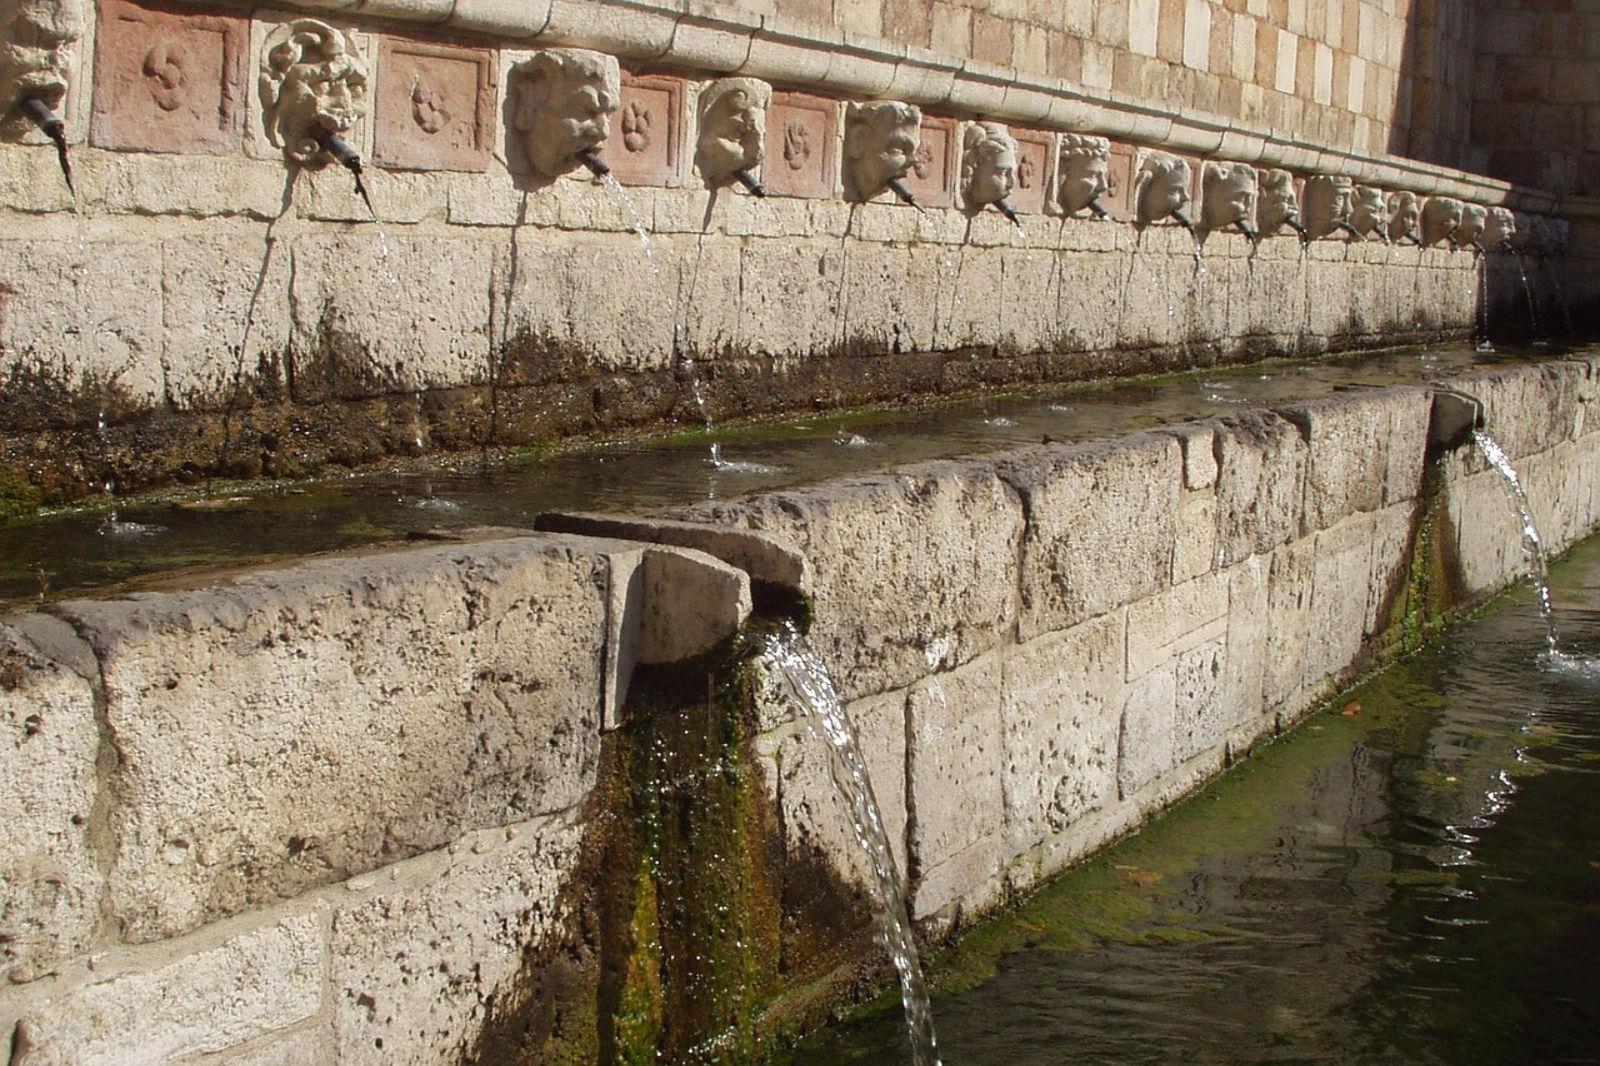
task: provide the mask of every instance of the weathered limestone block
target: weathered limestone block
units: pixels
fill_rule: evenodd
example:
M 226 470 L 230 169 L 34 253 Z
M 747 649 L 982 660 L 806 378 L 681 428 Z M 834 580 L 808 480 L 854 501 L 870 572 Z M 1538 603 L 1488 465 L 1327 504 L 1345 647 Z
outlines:
M 1308 448 L 1300 433 L 1292 424 L 1271 412 L 1247 412 L 1221 420 L 1217 429 L 1219 528 L 1219 562 L 1225 566 L 1253 554 L 1265 553 L 1299 535 L 1302 522 L 1305 469 L 1308 461 Z
M 41 616 L 29 616 L 0 627 L 0 780 L 5 783 L 0 805 L 0 981 L 25 982 L 50 971 L 54 963 L 89 949 L 95 929 L 104 881 L 88 836 L 98 790 L 96 762 L 100 739 L 91 684 L 68 665 L 44 653 L 17 628 L 59 627 L 67 641 L 76 640 L 61 622 Z
M 1431 402 L 1425 389 L 1385 390 L 1382 394 L 1337 395 L 1281 411 L 1284 417 L 1297 425 L 1308 442 L 1304 520 L 1306 532 L 1330 527 L 1348 515 L 1377 510 L 1393 496 L 1409 498 L 1415 495 L 1416 483 L 1406 484 L 1420 475 Z M 1393 435 L 1398 423 L 1421 428 L 1396 441 Z M 1392 446 L 1417 449 L 1416 454 L 1394 454 Z
M 1056 275 L 1053 283 L 1057 344 L 1090 351 L 1114 349 L 1119 343 L 1121 287 L 1128 271 L 1125 255 L 1110 251 L 1095 253 L 1071 252 L 1054 255 Z
M 1004 780 L 1007 758 L 1002 714 L 1003 656 L 993 653 L 952 672 L 933 674 L 912 687 L 908 703 L 907 803 L 910 810 L 909 852 L 913 886 L 912 918 L 923 919 L 957 902 L 976 909 L 997 888 L 996 877 L 1004 858 L 1004 841 L 997 829 L 1006 823 Z
M 530 953 L 574 918 L 561 896 L 578 860 L 583 828 L 567 819 L 554 818 L 478 833 L 444 863 L 436 853 L 397 866 L 393 882 L 335 908 L 330 946 L 335 1042 L 340 1066 L 430 1066 L 467 1060 L 487 1019 L 515 1003 L 517 978 Z
M 1119 798 L 1128 799 L 1178 765 L 1174 744 L 1177 694 L 1176 675 L 1173 669 L 1165 668 L 1151 672 L 1128 686 L 1121 714 L 1118 765 Z
M 1543 363 L 1532 372 L 1524 369 L 1491 372 L 1464 382 L 1461 388 L 1484 403 L 1486 428 L 1513 460 L 1543 450 L 1576 436 L 1582 427 L 1583 395 L 1587 384 L 1586 363 L 1573 361 Z
M 1226 582 L 1216 573 L 1207 573 L 1195 579 L 1131 603 L 1128 608 L 1127 675 L 1131 681 L 1155 669 L 1169 666 L 1176 657 L 1197 645 L 1220 636 L 1225 628 L 1225 617 L 1228 611 L 1228 590 Z
M 489 299 L 493 255 L 489 246 L 477 241 L 390 236 L 388 255 L 383 254 L 377 233 L 358 230 L 348 234 L 298 237 L 293 245 L 294 387 L 295 399 L 357 398 L 389 392 L 480 383 L 488 379 Z
M 1263 693 L 1267 710 L 1276 710 L 1288 704 L 1311 678 L 1308 662 L 1313 606 L 1313 586 L 1316 562 L 1315 538 L 1306 538 L 1279 548 L 1271 554 L 1268 572 L 1266 666 Z
M 309 561 L 291 569 L 251 573 L 228 585 L 191 592 L 142 594 L 120 601 L 66 603 L 59 609 L 79 627 L 101 658 L 109 729 L 118 751 L 111 910 L 134 942 L 158 938 L 440 845 L 472 827 L 502 824 L 569 807 L 585 796 L 596 774 L 607 634 L 608 562 L 603 552 L 532 537 Z
M 1005 653 L 1003 709 L 1007 858 L 1019 855 L 1069 828 L 1078 819 L 1115 801 L 1119 723 L 1122 704 L 1125 614 L 1119 610 L 1058 633 L 1045 634 Z
M 102 403 L 154 404 L 163 400 L 162 348 L 161 249 L 159 244 L 104 241 L 81 243 L 63 233 L 59 239 L 0 241 L 0 371 L 12 390 L 34 385 L 59 385 L 87 395 L 103 397 Z
M 124 974 L 95 982 L 30 1008 L 18 1022 L 13 1066 L 156 1066 L 192 1055 L 221 1051 L 310 1017 L 321 1010 L 327 962 L 325 916 L 315 913 L 288 917 L 180 957 L 156 969 Z
M 663 518 L 595 513 L 548 512 L 537 516 L 534 527 L 540 530 L 646 542 L 696 549 L 746 572 L 751 580 L 785 588 L 809 595 L 811 582 L 808 562 L 798 550 L 777 538 L 752 530 L 727 528 Z
M 1490 471 L 1452 479 L 1447 489 L 1449 517 L 1455 528 L 1463 587 L 1470 594 L 1492 592 L 1527 572 L 1527 562 L 1522 546 L 1520 523 L 1512 509 L 1503 481 L 1497 471 Z
M 334 1060 L 325 1026 L 314 1021 L 301 1029 L 269 1038 L 215 1060 L 205 1060 L 205 1066 L 305 1066 L 324 1066 Z
M 1169 583 L 1182 479 L 1182 456 L 1178 439 L 1164 434 L 1141 434 L 1069 447 L 1044 447 L 1016 453 L 1000 465 L 1001 476 L 1021 495 L 1028 522 L 1022 549 L 1022 597 L 1021 640 L 1064 628 L 1149 595 Z
M 1009 638 L 1017 613 L 1017 548 L 1023 533 L 1022 509 L 991 467 L 973 461 L 909 465 L 892 473 L 864 475 L 789 491 L 761 494 L 726 504 L 703 504 L 677 512 L 670 517 L 732 525 L 768 532 L 795 545 L 811 563 L 815 601 L 811 642 L 833 670 L 845 700 L 906 686 L 932 669 L 960 665 Z
M 745 282 L 739 298 L 740 328 L 744 341 L 754 352 L 781 355 L 813 355 L 827 351 L 836 342 L 845 304 L 843 286 L 845 254 L 837 241 L 750 241 L 745 245 L 741 269 Z
M 1211 749 L 1226 740 L 1230 714 L 1222 700 L 1227 653 L 1225 630 L 1219 635 L 1199 643 L 1178 655 L 1174 664 L 1175 686 L 1174 730 L 1173 747 L 1175 758 L 1181 761 Z
M 1252 739 L 1259 730 L 1260 718 L 1264 709 L 1264 691 L 1271 626 L 1269 614 L 1268 583 L 1271 559 L 1265 556 L 1250 556 L 1223 573 L 1228 587 L 1227 654 L 1224 664 L 1220 700 L 1230 729 L 1244 732 Z
M 1209 492 L 1186 493 L 1180 508 L 1176 538 L 1173 551 L 1171 580 L 1176 585 L 1210 572 L 1215 564 L 1217 539 L 1217 499 Z
M 291 252 L 287 241 L 250 238 L 207 238 L 194 234 L 162 245 L 162 308 L 165 339 L 162 363 L 168 397 L 183 407 L 201 408 L 252 395 L 252 383 L 263 378 L 280 383 L 292 329 L 290 296 Z
M 1360 654 L 1369 613 L 1375 521 L 1372 514 L 1358 514 L 1316 534 L 1311 621 L 1306 649 L 1304 679 L 1310 685 L 1327 678 L 1341 679 Z

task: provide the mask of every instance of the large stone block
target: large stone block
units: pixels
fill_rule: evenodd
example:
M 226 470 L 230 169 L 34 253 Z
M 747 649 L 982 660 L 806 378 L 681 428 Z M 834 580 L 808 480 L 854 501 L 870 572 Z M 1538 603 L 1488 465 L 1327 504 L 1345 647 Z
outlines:
M 53 964 L 89 949 L 97 923 L 104 879 L 90 842 L 90 829 L 99 787 L 96 764 L 100 742 L 91 683 L 69 666 L 41 652 L 16 626 L 68 630 L 60 621 L 34 615 L 0 627 L 0 779 L 6 783 L 0 806 L 0 981 L 23 982 L 49 972 Z M 76 641 L 68 631 L 60 639 Z
M 314 913 L 293 916 L 230 938 L 211 947 L 192 950 L 159 967 L 99 980 L 32 1007 L 20 1019 L 14 1041 L 13 1066 L 154 1066 L 209 1052 L 218 1052 L 309 1018 L 322 1008 L 327 961 L 325 915 Z
M 466 1060 L 488 1017 L 518 994 L 517 979 L 528 957 L 549 937 L 564 930 L 574 918 L 562 894 L 577 864 L 583 829 L 566 819 L 550 819 L 478 833 L 445 863 L 437 853 L 397 866 L 392 881 L 335 908 L 330 946 L 336 1061 L 343 1066 L 432 1066 Z
M 1360 654 L 1367 621 L 1372 582 L 1375 517 L 1370 514 L 1355 515 L 1316 535 L 1313 605 L 1306 658 L 1306 681 L 1314 683 L 1325 678 L 1342 678 Z
M 1263 693 L 1267 710 L 1271 710 L 1289 702 L 1310 679 L 1308 643 L 1312 626 L 1313 588 L 1316 560 L 1315 539 L 1307 538 L 1279 548 L 1272 553 L 1268 570 L 1266 664 Z
M 493 253 L 490 245 L 474 240 L 446 240 L 356 231 L 350 234 L 305 236 L 294 241 L 292 295 L 294 311 L 293 392 L 297 400 L 365 397 L 389 392 L 480 383 L 487 379 L 490 336 L 489 303 Z
M 1462 583 L 1467 592 L 1474 595 L 1496 591 L 1529 571 L 1520 524 L 1501 476 L 1492 470 L 1454 479 L 1447 486 L 1448 514 L 1455 531 Z
M 162 245 L 162 305 L 165 339 L 162 361 L 167 397 L 184 408 L 206 407 L 252 397 L 255 383 L 280 384 L 291 332 L 290 301 L 291 252 L 284 240 L 208 237 L 195 234 Z
M 1406 484 L 1407 479 L 1420 476 L 1421 453 L 1430 413 L 1430 399 L 1424 390 L 1385 390 L 1382 394 L 1338 395 L 1284 410 L 1282 415 L 1299 426 L 1308 444 L 1305 480 L 1305 530 L 1325 529 L 1351 514 L 1374 511 L 1383 506 L 1392 492 L 1415 496 L 1416 483 Z M 1411 434 L 1393 443 L 1419 450 L 1417 455 L 1392 456 L 1391 444 L 1397 420 L 1421 425 L 1421 435 Z
M 739 291 L 740 332 L 742 341 L 755 353 L 816 357 L 830 350 L 840 333 L 847 298 L 843 289 L 845 254 L 838 242 L 807 241 L 803 242 L 755 240 L 745 245 L 741 269 L 742 285 Z
M 1228 728 L 1254 734 L 1254 725 L 1264 710 L 1264 691 L 1271 627 L 1269 613 L 1268 584 L 1270 557 L 1252 556 L 1229 568 L 1223 575 L 1228 587 L 1227 655 L 1223 667 L 1222 685 L 1219 699 L 1225 711 Z
M 1022 549 L 1022 639 L 1065 628 L 1151 594 L 1169 584 L 1183 474 L 1179 440 L 1164 434 L 1140 434 L 1082 445 L 1029 449 L 1007 458 L 998 469 L 1021 496 L 1028 521 Z
M 223 586 L 192 592 L 141 594 L 122 601 L 74 602 L 61 606 L 101 657 L 108 728 L 120 757 L 112 783 L 119 801 L 108 827 L 116 846 L 109 911 L 134 942 L 159 938 L 435 847 L 474 827 L 501 824 L 571 807 L 586 795 L 596 771 L 606 652 L 609 565 L 605 554 L 544 538 L 518 538 L 306 562 L 291 569 L 251 573 Z
M 1271 412 L 1248 412 L 1222 420 L 1217 427 L 1219 528 L 1219 564 L 1228 565 L 1255 554 L 1268 552 L 1301 534 L 1305 472 L 1308 454 L 1306 443 L 1295 426 Z
M 1120 717 L 1117 774 L 1119 798 L 1128 799 L 1175 767 L 1178 762 L 1174 743 L 1177 691 L 1175 670 L 1169 667 L 1150 673 L 1127 687 Z
M 1125 614 L 1119 611 L 1096 618 L 1064 631 L 1042 636 L 1005 652 L 1002 720 L 1004 729 L 1006 828 L 1009 859 L 1068 829 L 1077 820 L 1116 801 L 1118 738 L 1122 705 Z
M 814 598 L 813 644 L 834 672 L 846 700 L 906 686 L 933 669 L 957 666 L 1009 639 L 1017 614 L 1017 548 L 1023 533 L 1023 513 L 1012 493 L 988 465 L 972 461 L 910 465 L 892 473 L 857 476 L 790 491 L 760 494 L 727 504 L 701 504 L 674 516 L 770 532 L 794 544 L 810 561 Z

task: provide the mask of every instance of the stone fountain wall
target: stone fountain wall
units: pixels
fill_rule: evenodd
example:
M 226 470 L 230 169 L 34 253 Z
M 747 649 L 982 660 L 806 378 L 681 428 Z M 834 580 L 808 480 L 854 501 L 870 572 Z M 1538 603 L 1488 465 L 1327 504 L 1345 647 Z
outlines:
M 1466 451 L 1426 463 L 1427 393 L 1403 388 L 1354 391 L 1311 404 L 1101 440 L 919 466 L 618 523 L 618 539 L 500 530 L 460 543 L 345 555 L 248 573 L 210 587 L 63 603 L 0 625 L 0 974 L 0 1040 L 14 1066 L 168 1063 L 213 1066 L 422 1066 L 553 1061 L 538 1040 L 558 1023 L 593 1034 L 598 963 L 628 930 L 590 918 L 583 890 L 617 877 L 604 842 L 617 810 L 605 764 L 628 730 L 615 728 L 631 663 L 671 660 L 717 639 L 750 610 L 752 584 L 787 584 L 809 595 L 812 639 L 847 696 L 924 933 L 943 934 L 1140 823 L 1452 610 L 1483 599 L 1527 570 L 1498 476 Z M 864 926 L 862 866 L 819 749 L 783 705 L 766 702 L 742 751 L 752 803 L 747 857 L 769 876 L 737 890 L 785 900 L 784 919 L 744 952 L 827 963 L 775 992 L 819 1014 L 876 955 Z M 1524 473 L 1541 531 L 1558 551 L 1600 522 L 1600 359 L 1470 374 L 1452 383 L 1484 399 L 1489 426 Z M 823 919 L 789 902 L 823 899 Z
M 304 474 L 334 463 L 811 407 L 1460 335 L 1473 325 L 1473 260 L 1445 250 L 1319 240 L 1303 261 L 1288 231 L 1253 247 L 1231 231 L 1211 234 L 1197 281 L 1188 237 L 1165 222 L 1135 235 L 1135 187 L 1146 155 L 1158 149 L 1183 157 L 1198 212 L 1204 159 L 1348 177 L 1367 186 L 1550 214 L 1558 205 L 1543 192 L 1385 153 L 1400 82 L 1403 18 L 1370 3 L 1230 9 L 1207 3 L 1064 4 L 1037 16 L 939 4 L 750 7 L 642 2 L 373 1 L 339 11 L 314 2 L 280 10 L 102 1 L 63 46 L 62 101 L 79 186 L 76 210 L 41 134 L 17 124 L 0 147 L 0 355 L 3 482 L 23 502 L 221 474 Z M 519 103 L 537 53 L 576 44 L 622 58 L 603 150 L 636 208 L 579 174 L 551 177 L 527 148 L 549 140 Z M 764 202 L 727 183 L 708 190 L 701 152 L 706 86 L 731 73 L 776 86 L 762 114 Z M 898 99 L 920 107 L 907 182 L 926 216 L 880 193 L 859 204 L 845 199 L 852 103 Z M 338 69 L 339 117 L 328 119 L 363 156 L 383 231 L 372 223 L 347 174 L 285 132 L 305 76 L 276 74 L 269 57 L 312 24 L 312 70 Z M 965 137 L 978 117 L 1009 128 L 1020 229 L 969 202 L 963 175 Z M 1108 135 L 1104 222 L 1062 214 L 1064 133 Z M 634 229 L 654 234 L 645 255 Z

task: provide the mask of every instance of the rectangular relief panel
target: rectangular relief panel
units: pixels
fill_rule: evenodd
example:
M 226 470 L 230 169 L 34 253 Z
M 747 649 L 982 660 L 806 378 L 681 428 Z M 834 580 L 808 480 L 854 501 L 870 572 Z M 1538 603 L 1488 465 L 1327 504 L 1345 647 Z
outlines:
M 762 182 L 770 195 L 826 199 L 834 194 L 838 171 L 837 167 L 839 106 L 834 100 L 797 93 L 775 92 L 768 110 Z
M 1048 189 L 1053 188 L 1054 174 L 1052 163 L 1054 137 L 1046 132 L 1026 129 L 1012 128 L 1011 133 L 1017 144 L 1017 173 L 1013 192 L 1009 200 L 1018 210 L 1026 214 L 1045 214 Z
M 928 207 L 951 207 L 954 203 L 961 153 L 956 119 L 925 117 L 921 127 L 920 142 L 915 161 L 904 182 L 919 204 Z
M 601 156 L 611 166 L 618 181 L 626 185 L 677 187 L 683 184 L 683 134 L 687 83 L 684 79 L 663 75 L 633 75 L 623 72 L 620 108 L 611 117 L 611 130 Z
M 121 0 L 101 0 L 96 38 L 91 143 L 101 148 L 158 152 L 224 154 L 238 149 L 245 117 L 247 20 L 233 15 L 215 14 L 186 7 L 178 11 Z
M 1100 200 L 1101 205 L 1109 212 L 1110 217 L 1119 221 L 1128 221 L 1133 218 L 1132 199 L 1132 189 L 1135 173 L 1135 149 L 1131 146 L 1114 142 L 1110 145 L 1110 156 L 1107 179 L 1108 191 Z
M 382 38 L 375 104 L 374 162 L 387 168 L 417 170 L 486 171 L 494 148 L 496 67 L 490 50 L 418 41 L 402 37 L 388 36 Z

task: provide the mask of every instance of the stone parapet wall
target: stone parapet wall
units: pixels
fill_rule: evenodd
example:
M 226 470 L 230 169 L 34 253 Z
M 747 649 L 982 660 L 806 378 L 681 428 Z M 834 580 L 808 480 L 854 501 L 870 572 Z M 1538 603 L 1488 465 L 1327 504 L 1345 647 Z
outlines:
M 1427 465 L 1428 392 L 1403 388 L 1354 392 L 1299 406 L 1106 439 L 928 464 L 676 512 L 695 526 L 638 518 L 612 529 L 636 540 L 488 531 L 467 542 L 310 560 L 199 589 L 65 603 L 0 625 L 0 769 L 12 784 L 0 824 L 0 1046 L 13 1048 L 10 1066 L 139 1062 L 199 1064 L 459 1064 L 529 995 L 588 997 L 578 954 L 529 986 L 530 963 L 550 944 L 597 937 L 575 890 L 592 877 L 607 818 L 596 794 L 632 663 L 672 660 L 720 638 L 749 611 L 751 581 L 794 585 L 809 594 L 812 639 L 845 691 L 923 930 L 944 933 L 1135 826 L 1416 634 L 1418 553 L 1438 561 L 1447 579 L 1431 609 L 1477 602 L 1527 571 L 1499 477 L 1464 450 Z M 1483 399 L 1489 425 L 1523 473 L 1546 543 L 1563 549 L 1600 522 L 1599 360 L 1468 374 L 1449 383 Z M 787 706 L 763 703 L 750 780 L 773 809 L 773 850 L 784 882 L 862 881 L 862 864 L 820 754 Z M 846 969 L 867 963 L 868 938 L 836 919 L 828 933 L 851 947 L 803 945 Z

